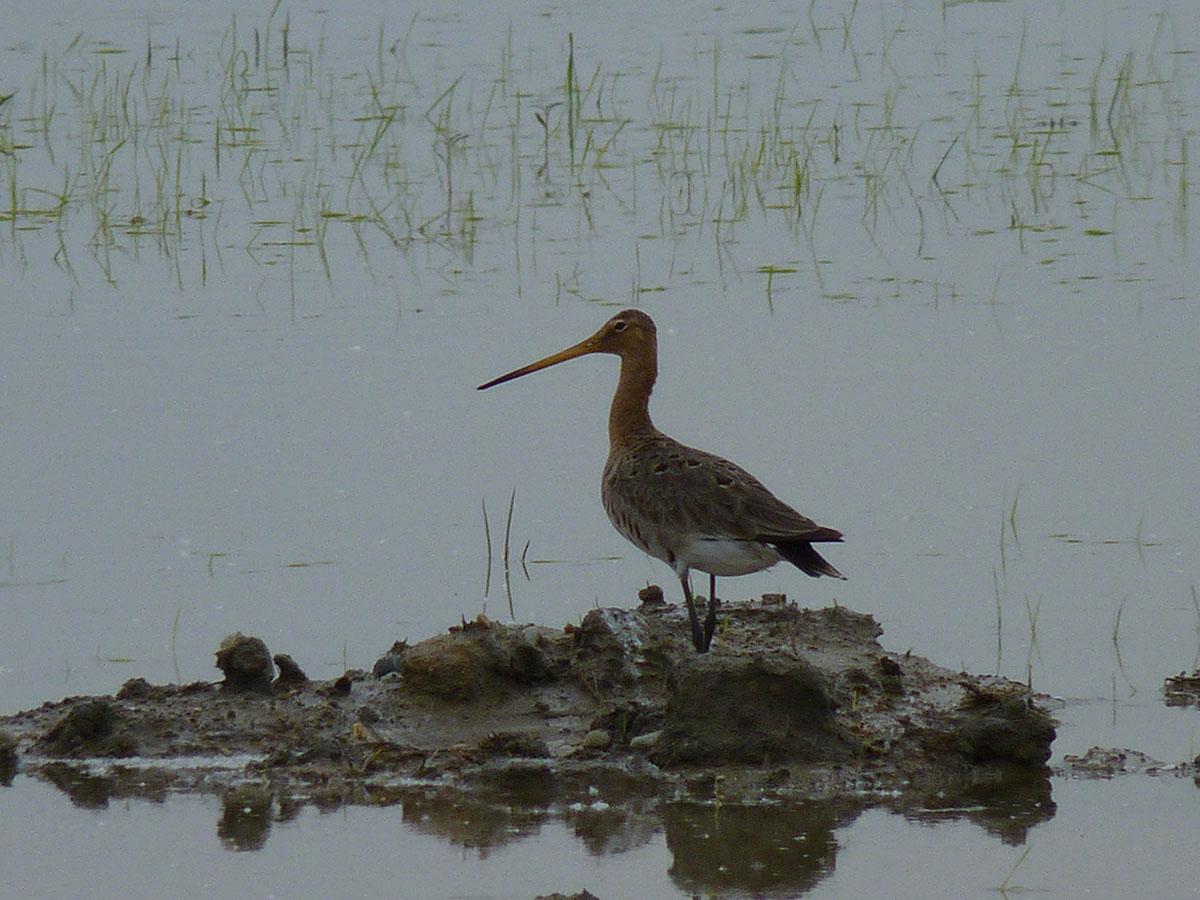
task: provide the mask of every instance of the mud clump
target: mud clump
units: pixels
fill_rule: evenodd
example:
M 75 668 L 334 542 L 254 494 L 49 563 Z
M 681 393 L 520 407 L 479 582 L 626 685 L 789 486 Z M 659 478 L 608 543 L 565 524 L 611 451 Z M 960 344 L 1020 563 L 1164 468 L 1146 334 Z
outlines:
M 1051 755 L 1051 743 L 1055 735 L 1054 721 L 1046 712 L 1035 705 L 1027 692 L 1019 688 L 994 691 L 979 691 L 967 686 L 968 693 L 959 715 L 955 717 L 960 750 L 973 762 L 1003 762 L 1032 766 L 1046 763 Z
M 239 632 L 225 637 L 216 655 L 216 665 L 224 674 L 223 689 L 234 693 L 251 691 L 269 694 L 274 674 L 274 668 L 271 656 L 264 641 L 255 637 L 246 637 Z
M 1091 747 L 1082 755 L 1065 754 L 1060 773 L 1075 778 L 1098 779 L 1111 779 L 1120 775 L 1137 774 L 1155 775 L 1169 773 L 1192 775 L 1200 787 L 1200 756 L 1186 764 L 1168 764 L 1153 758 L 1142 752 L 1132 749 Z
M 552 755 L 547 744 L 540 739 L 521 732 L 490 733 L 478 743 L 478 749 L 488 756 L 499 758 L 550 758 Z
M 131 757 L 137 752 L 135 740 L 123 726 L 122 716 L 117 706 L 104 698 L 85 702 L 70 709 L 60 721 L 48 730 L 38 744 L 37 750 L 52 756 L 72 758 L 95 757 Z
M 448 701 L 467 701 L 504 694 L 549 677 L 548 663 L 543 653 L 540 630 L 533 626 L 526 628 L 494 627 L 490 621 L 481 616 L 474 621 L 453 629 L 448 634 L 436 636 L 407 649 L 399 658 L 398 668 L 407 691 L 412 694 Z
M 1175 707 L 1189 707 L 1200 708 L 1200 668 L 1189 674 L 1185 671 L 1181 671 L 1177 676 L 1169 676 L 1164 681 L 1163 691 L 1165 705 Z
M 705 765 L 740 763 L 756 765 L 790 761 L 836 761 L 846 757 L 847 749 L 833 722 L 834 701 L 818 671 L 805 661 L 774 655 L 744 659 L 705 655 L 684 663 L 671 681 L 664 728 L 651 759 L 660 765 L 694 764 Z
M 301 687 L 307 684 L 309 680 L 307 676 L 290 655 L 283 653 L 275 655 L 272 659 L 278 671 L 278 676 L 273 684 L 274 688 L 286 688 Z

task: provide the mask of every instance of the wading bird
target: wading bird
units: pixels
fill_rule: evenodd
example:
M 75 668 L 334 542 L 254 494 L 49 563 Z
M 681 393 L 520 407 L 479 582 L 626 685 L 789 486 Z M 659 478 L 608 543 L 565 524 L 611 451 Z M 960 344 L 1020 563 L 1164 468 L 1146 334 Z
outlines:
M 617 355 L 621 360 L 619 380 L 609 414 L 610 449 L 601 482 L 601 500 L 613 527 L 633 544 L 672 567 L 682 585 L 694 645 L 699 652 L 708 651 L 715 629 L 718 604 L 715 589 L 715 576 L 739 576 L 759 571 L 786 559 L 811 577 L 846 578 L 813 548 L 813 543 L 842 541 L 842 532 L 819 525 L 782 502 L 751 474 L 724 458 L 685 446 L 656 429 L 647 409 L 657 374 L 656 327 L 651 317 L 639 310 L 627 309 L 613 316 L 596 333 L 577 344 L 478 386 L 479 391 L 583 355 L 598 353 Z M 708 612 L 702 628 L 694 603 L 689 576 L 691 568 L 710 574 Z

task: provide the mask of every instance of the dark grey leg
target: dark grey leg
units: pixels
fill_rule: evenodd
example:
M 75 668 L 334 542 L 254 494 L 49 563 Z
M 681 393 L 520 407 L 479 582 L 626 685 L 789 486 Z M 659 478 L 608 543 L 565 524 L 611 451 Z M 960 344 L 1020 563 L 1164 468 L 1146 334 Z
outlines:
M 708 648 L 708 643 L 705 639 L 695 607 L 688 576 L 686 573 L 680 577 L 689 618 L 693 643 L 697 651 L 706 652 Z
M 715 575 L 710 574 L 710 590 L 708 608 L 704 626 L 704 651 L 708 649 L 715 631 L 717 620 L 717 611 L 719 602 L 716 595 L 715 582 Z

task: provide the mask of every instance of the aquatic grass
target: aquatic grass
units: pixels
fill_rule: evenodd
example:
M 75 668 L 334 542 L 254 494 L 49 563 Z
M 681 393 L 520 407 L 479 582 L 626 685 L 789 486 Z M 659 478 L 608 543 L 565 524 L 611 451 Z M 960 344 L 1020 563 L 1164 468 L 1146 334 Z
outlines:
M 183 680 L 181 674 L 178 660 L 177 645 L 178 631 L 183 609 L 182 604 L 179 604 L 176 609 L 172 624 L 171 633 L 169 644 L 176 684 L 182 684 Z
M 511 588 L 510 571 L 510 543 L 512 519 L 515 505 L 515 496 L 516 490 L 515 485 L 511 493 L 506 522 L 503 544 L 503 561 L 505 593 L 507 598 L 510 617 L 515 622 L 515 615 Z
M 1027 890 L 1017 885 L 1011 884 L 1012 878 L 1020 867 L 1027 859 L 1033 848 L 1033 843 L 1028 843 L 1024 850 L 1017 859 L 996 890 L 1003 897 L 1007 897 L 1010 891 L 1023 893 Z
M 646 211 L 658 216 L 659 236 L 672 238 L 670 273 L 685 242 L 712 240 L 716 275 L 762 271 L 768 275 L 769 305 L 777 303 L 779 284 L 768 267 L 791 267 L 791 259 L 755 258 L 754 247 L 738 241 L 744 225 L 762 222 L 790 230 L 807 249 L 813 280 L 824 297 L 847 295 L 827 288 L 818 246 L 829 186 L 858 188 L 862 237 L 888 259 L 895 253 L 890 225 L 911 221 L 918 233 L 916 266 L 932 263 L 933 232 L 962 229 L 952 198 L 967 192 L 1002 202 L 1021 251 L 1029 235 L 1050 233 L 1064 214 L 1063 178 L 1073 180 L 1070 213 L 1087 215 L 1097 189 L 1113 197 L 1114 213 L 1133 197 L 1170 197 L 1176 235 L 1186 241 L 1190 179 L 1178 65 L 1159 44 L 1121 54 L 1115 73 L 1103 53 L 1079 86 L 1055 84 L 1032 90 L 1024 84 L 1029 36 L 1021 34 L 1010 77 L 998 87 L 976 67 L 964 77 L 964 113 L 927 122 L 903 122 L 906 83 L 896 48 L 906 38 L 901 22 L 884 20 L 876 53 L 886 77 L 877 97 L 843 104 L 796 96 L 792 48 L 799 42 L 796 27 L 749 62 L 765 76 L 758 91 L 715 38 L 704 77 L 670 69 L 663 57 L 647 73 L 614 72 L 598 61 L 584 75 L 572 32 L 567 32 L 562 78 L 531 93 L 518 86 L 511 26 L 498 44 L 497 77 L 483 81 L 476 70 L 451 71 L 437 84 L 425 80 L 413 53 L 422 22 L 415 14 L 394 35 L 381 23 L 365 69 L 348 73 L 301 36 L 279 1 L 248 26 L 233 16 L 213 52 L 139 34 L 136 47 L 94 44 L 80 32 L 63 50 L 42 53 L 41 74 L 0 106 L 1 195 L 12 234 L 18 220 L 34 225 L 30 190 L 49 190 L 42 176 L 21 182 L 25 170 L 7 157 L 24 158 L 2 116 L 19 100 L 43 159 L 68 176 L 58 242 L 72 259 L 80 210 L 90 219 L 83 242 L 113 282 L 125 245 L 153 233 L 164 256 L 181 252 L 206 207 L 255 210 L 247 220 L 295 227 L 290 265 L 336 278 L 332 248 L 342 233 L 360 255 L 426 243 L 471 264 L 485 229 L 513 247 L 513 265 L 520 271 L 522 238 L 535 255 L 542 234 L 536 211 L 539 204 L 574 213 L 590 231 L 599 203 L 615 205 L 632 221 Z M 829 18 L 812 3 L 805 42 L 857 69 L 857 3 Z M 549 184 L 559 154 L 572 179 L 568 194 L 522 195 L 523 165 Z M 1151 158 L 1145 122 L 1164 114 L 1179 161 Z M 1093 142 L 1082 151 L 1074 144 L 1069 112 L 1072 90 L 1086 98 Z M 62 166 L 63 140 L 75 116 L 86 124 Z M 241 238 L 263 262 L 260 227 L 250 224 Z M 1167 194 L 1150 182 L 1151 174 L 1179 166 Z M 926 215 L 924 181 L 942 206 L 938 219 Z M 1031 109 L 1054 110 L 1049 122 L 1028 122 Z M 173 280 L 182 284 L 187 269 L 172 258 Z M 892 286 L 925 282 L 918 270 Z M 972 233 L 983 238 L 999 229 L 983 226 Z
M 1126 54 L 1117 74 L 1105 118 L 1108 134 L 1111 140 L 1112 150 L 1120 156 L 1122 142 L 1127 132 L 1126 125 L 1132 120 L 1129 89 L 1132 78 L 1134 56 L 1132 52 Z
M 1176 234 L 1181 243 L 1186 244 L 1189 236 L 1189 214 L 1188 199 L 1191 192 L 1189 173 L 1188 141 L 1187 134 L 1180 136 L 1180 157 L 1178 161 L 1170 164 L 1177 166 L 1178 170 L 1178 177 L 1174 208 L 1173 222 Z
M 1123 612 L 1128 598 L 1127 596 L 1122 598 L 1116 611 L 1111 632 L 1111 641 L 1118 668 L 1123 677 L 1127 678 L 1123 664 L 1120 646 L 1120 628 Z
M 1002 517 L 1000 524 L 999 543 L 1000 569 L 1002 574 L 1007 576 L 1006 532 L 1006 523 Z
M 996 616 L 996 658 L 995 671 L 998 676 L 1002 671 L 1003 639 L 1003 608 L 1000 579 L 995 568 L 993 566 L 992 574 Z
M 1041 610 L 1042 598 L 1038 598 L 1036 602 L 1031 601 L 1029 593 L 1024 593 L 1024 606 L 1029 633 L 1029 642 L 1025 664 L 1026 685 L 1032 692 L 1033 688 L 1032 672 L 1033 668 L 1033 660 L 1036 655 L 1040 661 L 1040 649 L 1038 643 L 1037 625 Z
M 1200 597 L 1197 593 L 1197 589 L 1195 585 L 1191 585 L 1190 590 L 1193 608 L 1196 614 L 1195 630 L 1197 639 L 1197 650 L 1191 667 L 1194 672 L 1200 670 Z
M 492 588 L 492 529 L 487 520 L 487 498 L 485 497 L 479 501 L 484 507 L 484 542 L 487 553 L 487 573 L 484 577 L 484 596 L 490 595 Z
M 1142 532 L 1145 519 L 1144 513 L 1139 517 L 1132 540 L 1137 552 L 1139 560 L 1144 566 L 1146 562 L 1144 551 L 1146 545 L 1143 541 L 1142 536 Z

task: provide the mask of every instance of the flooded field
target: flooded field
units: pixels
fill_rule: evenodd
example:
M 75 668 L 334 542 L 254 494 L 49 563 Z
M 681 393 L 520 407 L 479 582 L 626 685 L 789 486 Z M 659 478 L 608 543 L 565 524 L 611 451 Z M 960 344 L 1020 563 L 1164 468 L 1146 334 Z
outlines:
M 1051 804 L 1014 833 L 934 809 L 822 809 L 812 822 L 783 809 L 771 834 L 821 851 L 783 855 L 775 881 L 736 859 L 764 810 L 662 803 L 600 837 L 584 822 L 609 815 L 600 805 L 517 811 L 498 803 L 463 815 L 487 828 L 453 828 L 453 804 L 285 809 L 275 797 L 253 819 L 261 837 L 240 845 L 220 799 L 187 795 L 88 804 L 21 774 L 0 791 L 4 819 L 28 824 L 0 854 L 27 894 L 162 895 L 160 859 L 209 894 L 254 882 L 264 895 L 385 890 L 405 896 L 523 897 L 588 889 L 598 896 L 929 896 L 931 878 L 948 897 L 1022 890 L 1066 896 L 1195 895 L 1189 861 L 1163 849 L 1198 825 L 1195 783 L 1169 772 L 1200 754 L 1198 710 L 1164 703 L 1163 682 L 1200 661 L 1196 452 L 1200 406 L 1196 128 L 1200 16 L 1191 4 L 760 4 L 749 10 L 647 7 L 634 28 L 619 5 L 483 14 L 468 4 L 417 12 L 353 4 L 188 7 L 166 2 L 118 10 L 83 3 L 69 16 L 16 5 L 0 48 L 0 377 L 5 629 L 0 630 L 0 714 L 79 694 L 113 694 L 131 677 L 158 684 L 216 680 L 212 652 L 233 631 L 261 636 L 321 680 L 371 665 L 396 640 L 420 641 L 477 615 L 562 629 L 596 607 L 635 607 L 647 581 L 677 600 L 678 581 L 612 531 L 598 498 L 615 361 L 584 360 L 481 394 L 475 385 L 590 334 L 619 307 L 641 307 L 658 323 L 660 373 L 651 410 L 664 432 L 743 464 L 788 503 L 847 535 L 830 559 L 850 580 L 809 580 L 790 566 L 720 582 L 727 599 L 782 593 L 812 610 L 835 604 L 875 616 L 885 650 L 1026 684 L 1057 699 Z M 1079 779 L 1062 762 L 1095 746 L 1144 751 L 1169 773 Z M 732 855 L 695 850 L 711 837 Z

